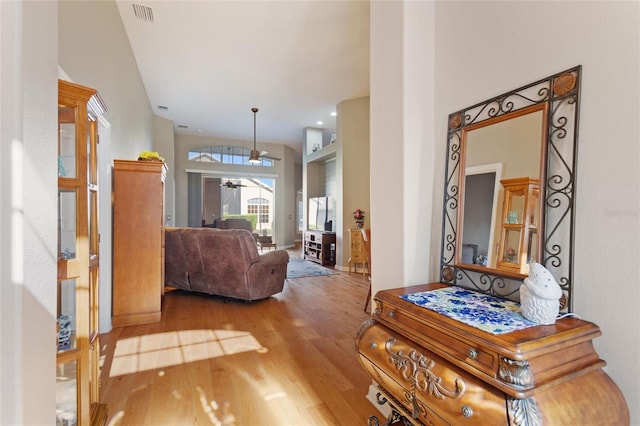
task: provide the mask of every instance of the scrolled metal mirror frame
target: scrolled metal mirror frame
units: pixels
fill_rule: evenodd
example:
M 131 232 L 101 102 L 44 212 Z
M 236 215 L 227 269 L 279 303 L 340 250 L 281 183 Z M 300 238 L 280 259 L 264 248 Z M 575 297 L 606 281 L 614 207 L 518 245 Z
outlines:
M 546 144 L 543 173 L 544 183 L 541 188 L 543 228 L 540 232 L 540 262 L 553 274 L 564 293 L 561 309 L 571 312 L 572 300 L 575 205 L 575 196 L 581 67 L 580 65 L 450 114 L 448 119 L 447 152 L 445 171 L 440 277 L 442 282 L 461 286 L 502 298 L 518 300 L 521 280 L 501 274 L 499 270 L 492 269 L 485 272 L 467 268 L 456 262 L 456 257 L 459 232 L 458 228 L 461 200 L 460 182 L 464 175 L 461 164 L 465 128 L 470 126 L 546 102 Z

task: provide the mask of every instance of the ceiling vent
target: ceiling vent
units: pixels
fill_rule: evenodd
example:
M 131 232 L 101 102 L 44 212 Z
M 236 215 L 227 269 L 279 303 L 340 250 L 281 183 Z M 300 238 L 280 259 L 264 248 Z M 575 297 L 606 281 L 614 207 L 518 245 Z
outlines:
M 137 4 L 133 4 L 134 15 L 139 19 L 145 21 L 150 22 L 154 22 L 153 13 L 152 9 L 149 7 Z
M 180 124 L 176 126 L 179 128 L 187 129 L 189 127 L 186 125 L 182 125 Z

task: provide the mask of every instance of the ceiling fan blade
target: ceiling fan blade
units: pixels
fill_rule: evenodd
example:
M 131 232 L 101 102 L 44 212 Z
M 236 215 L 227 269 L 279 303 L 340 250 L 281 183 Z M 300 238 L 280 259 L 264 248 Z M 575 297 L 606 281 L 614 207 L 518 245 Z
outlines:
M 225 187 L 231 189 L 235 189 L 238 187 L 243 187 L 247 186 L 239 183 L 237 183 L 237 184 L 230 181 L 225 182 L 220 184 L 221 187 Z

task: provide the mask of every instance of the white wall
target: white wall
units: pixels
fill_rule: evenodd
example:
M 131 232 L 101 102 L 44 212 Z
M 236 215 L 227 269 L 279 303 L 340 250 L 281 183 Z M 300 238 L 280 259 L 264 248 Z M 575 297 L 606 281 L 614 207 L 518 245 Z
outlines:
M 398 114 L 403 102 L 397 99 L 397 93 L 410 93 L 414 86 L 409 80 L 400 78 L 395 67 L 405 66 L 407 75 L 422 64 L 422 55 L 432 51 L 435 73 L 428 86 L 434 87 L 434 114 L 429 116 L 428 107 L 423 109 L 425 121 L 434 120 L 435 148 L 432 154 L 435 160 L 430 268 L 421 278 L 435 281 L 439 260 L 447 115 L 451 112 L 579 64 L 583 64 L 583 76 L 578 155 L 574 292 L 574 311 L 601 326 L 603 336 L 595 340 L 596 350 L 608 363 L 606 370 L 624 393 L 631 413 L 632 424 L 640 424 L 640 368 L 635 360 L 640 359 L 639 305 L 640 299 L 640 270 L 637 265 L 640 254 L 640 151 L 638 124 L 640 83 L 639 2 L 439 2 L 435 3 L 435 20 L 425 8 L 421 16 L 404 14 L 405 19 L 423 19 L 426 25 L 435 25 L 435 38 L 400 30 L 402 10 L 413 7 L 411 2 L 373 2 L 371 6 L 372 24 L 371 46 L 372 66 L 371 108 L 372 120 L 371 170 L 384 167 L 389 171 L 382 176 L 372 175 L 371 190 L 375 219 L 372 226 L 387 237 L 382 245 L 373 238 L 373 257 L 388 260 L 391 264 L 383 271 L 373 269 L 374 292 L 381 282 L 401 284 L 411 281 L 400 272 L 397 262 L 406 262 L 418 249 L 417 243 L 406 244 L 401 252 L 396 244 L 402 229 L 419 227 L 418 218 L 405 217 L 404 223 L 390 227 L 391 214 L 385 212 L 389 203 L 397 203 L 398 208 L 411 209 L 411 203 L 394 192 L 388 180 L 398 178 L 406 164 L 395 157 L 389 141 L 395 139 L 406 150 L 413 146 Z M 403 48 L 406 55 L 403 62 L 396 56 Z M 392 93 L 389 84 L 397 86 Z M 384 124 L 377 124 L 384 117 Z
M 0 2 L 0 29 L 1 51 L 0 91 L 2 103 L 0 122 L 2 154 L 0 158 L 1 183 L 0 190 L 0 256 L 2 280 L 0 287 L 0 379 L 0 425 L 32 425 L 51 424 L 55 415 L 55 342 L 57 242 L 56 228 L 57 176 L 57 30 L 56 22 L 57 8 L 56 3 Z
M 115 1 L 59 1 L 59 63 L 75 82 L 97 89 L 108 107 L 105 117 L 112 124 L 112 154 L 115 159 L 135 160 L 140 152 L 152 149 L 154 116 L 143 84 Z
M 353 212 L 357 209 L 364 210 L 365 214 L 364 228 L 371 228 L 370 192 L 369 181 L 370 172 L 369 157 L 370 124 L 369 120 L 370 100 L 367 96 L 341 101 L 337 106 L 337 133 L 338 137 L 336 157 L 336 182 L 340 183 L 336 189 L 337 200 L 336 207 L 336 266 L 342 270 L 348 269 L 348 260 L 350 256 L 350 234 L 349 229 L 356 226 Z
M 370 163 L 370 172 L 371 248 L 372 263 L 380 264 L 384 261 L 384 268 L 373 266 L 371 280 L 373 294 L 382 289 L 402 286 L 406 282 L 404 278 L 405 251 L 404 246 L 404 229 L 409 226 L 403 222 L 404 196 L 403 151 L 406 145 L 403 124 L 404 105 L 403 56 L 403 2 L 372 2 L 370 6 L 371 23 L 370 28 Z M 427 217 L 432 213 L 426 211 Z M 417 221 L 411 224 L 417 226 Z
M 404 266 L 404 283 L 409 284 L 419 284 L 424 282 L 425 276 L 434 276 L 426 259 L 437 259 L 439 255 L 439 247 L 434 250 L 432 244 L 438 233 L 430 227 L 431 213 L 441 211 L 441 201 L 431 201 L 434 188 L 434 167 L 442 162 L 442 158 L 433 156 L 434 148 L 443 142 L 439 139 L 434 139 L 434 125 L 439 122 L 434 119 L 434 87 L 433 80 L 435 69 L 433 60 L 435 35 L 435 8 L 433 2 L 406 2 L 403 16 L 404 61 L 403 74 L 403 132 L 404 136 L 403 163 L 403 187 L 405 206 L 402 212 L 404 224 L 404 252 L 406 256 Z
M 294 247 L 298 233 L 297 206 L 296 198 L 297 196 L 297 191 L 301 186 L 301 180 L 296 180 L 296 176 L 301 179 L 297 172 L 296 160 L 297 154 L 291 147 L 285 146 L 282 159 L 283 165 L 283 179 L 276 183 L 276 198 L 278 198 L 278 191 L 282 191 L 285 195 L 282 201 L 277 203 L 275 214 L 276 226 L 282 228 L 283 245 L 279 248 L 290 247 Z M 282 204 L 281 210 L 277 204 Z
M 175 187 L 174 170 L 175 166 L 174 153 L 174 142 L 173 121 L 158 116 L 154 116 L 154 127 L 153 150 L 159 153 L 164 159 L 168 169 L 164 187 L 165 189 L 165 219 L 164 223 L 169 226 L 175 226 Z

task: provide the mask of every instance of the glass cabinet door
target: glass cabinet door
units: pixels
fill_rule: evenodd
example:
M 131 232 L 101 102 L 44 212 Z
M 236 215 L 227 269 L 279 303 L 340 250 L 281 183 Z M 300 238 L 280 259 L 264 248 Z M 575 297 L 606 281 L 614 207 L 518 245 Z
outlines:
M 58 156 L 58 176 L 65 178 L 76 178 L 76 160 L 77 156 L 76 143 L 76 108 L 62 105 L 59 105 L 59 133 Z
M 70 426 L 78 424 L 78 374 L 77 361 L 73 359 L 67 362 L 58 363 L 56 367 L 56 426 Z
M 524 212 L 525 204 L 525 199 L 524 194 L 520 192 L 516 193 L 509 192 L 509 206 L 508 213 L 506 217 L 506 224 L 522 224 L 524 220 L 525 210 Z
M 518 229 L 505 229 L 505 243 L 503 246 L 502 261 L 505 262 L 511 263 L 516 265 L 519 264 L 520 258 L 520 248 L 521 234 L 522 230 Z
M 58 282 L 58 299 L 57 336 L 58 353 L 77 349 L 77 325 L 76 321 L 77 317 L 76 302 L 77 284 L 76 279 L 66 279 Z
M 77 241 L 77 218 L 76 214 L 77 200 L 77 191 L 73 188 L 61 188 L 58 192 L 58 258 L 64 260 L 71 260 L 76 259 L 76 255 L 77 249 L 76 245 Z

